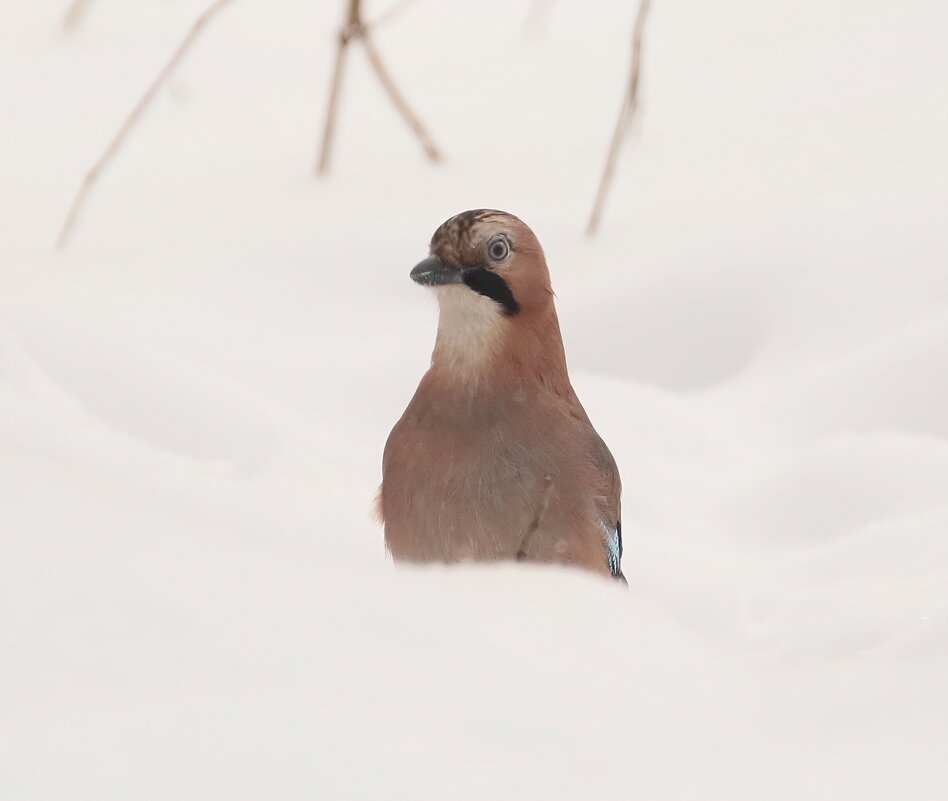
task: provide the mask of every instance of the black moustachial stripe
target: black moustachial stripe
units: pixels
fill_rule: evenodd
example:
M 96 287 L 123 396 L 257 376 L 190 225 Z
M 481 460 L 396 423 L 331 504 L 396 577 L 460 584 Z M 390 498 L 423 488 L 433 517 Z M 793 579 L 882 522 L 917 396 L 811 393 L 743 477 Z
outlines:
M 465 270 L 462 277 L 465 285 L 477 292 L 499 303 L 503 308 L 503 313 L 508 316 L 519 314 L 520 306 L 514 297 L 507 282 L 499 275 L 482 267 L 477 268 Z

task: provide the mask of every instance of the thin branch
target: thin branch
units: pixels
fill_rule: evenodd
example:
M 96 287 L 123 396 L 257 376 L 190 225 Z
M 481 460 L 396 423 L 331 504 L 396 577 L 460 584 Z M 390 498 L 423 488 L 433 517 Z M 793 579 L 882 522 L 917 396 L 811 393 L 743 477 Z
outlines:
M 633 28 L 632 55 L 629 84 L 622 103 L 594 204 L 587 228 L 587 235 L 593 235 L 598 228 L 602 212 L 615 169 L 624 134 L 634 118 L 638 105 L 638 93 L 640 74 L 642 36 L 646 17 L 651 0 L 641 0 Z
M 363 27 L 361 16 L 361 0 L 347 0 L 346 19 L 338 34 L 337 43 L 337 51 L 320 151 L 316 169 L 317 174 L 324 175 L 328 173 L 331 150 L 338 111 L 346 52 L 351 41 L 360 35 Z
M 339 96 L 341 87 L 347 50 L 350 38 L 341 33 L 338 39 L 336 57 L 331 86 L 329 102 L 324 127 L 322 141 L 317 163 L 316 172 L 321 175 L 325 175 L 328 171 L 336 119 L 338 111 Z
M 440 161 L 441 154 L 421 122 L 411 109 L 401 94 L 387 70 L 369 34 L 369 26 L 363 22 L 361 11 L 361 0 L 347 0 L 346 20 L 339 34 L 335 68 L 333 75 L 316 172 L 320 175 L 325 175 L 329 169 L 331 151 L 341 95 L 342 78 L 346 51 L 350 43 L 357 39 L 362 42 L 370 65 L 398 111 L 418 138 L 431 161 Z M 413 0 L 402 0 L 383 14 L 382 19 L 389 17 Z
M 73 0 L 66 12 L 63 19 L 63 27 L 67 32 L 71 32 L 77 29 L 91 4 L 92 0 Z
M 199 16 L 186 36 L 139 100 L 111 141 L 86 175 L 72 203 L 57 240 L 56 248 L 62 250 L 66 245 L 84 204 L 93 186 L 105 168 L 118 152 L 129 134 L 138 122 L 161 88 L 186 54 L 208 21 L 233 0 L 216 0 Z
M 442 156 L 418 117 L 414 114 L 400 93 L 386 69 L 367 31 L 363 31 L 361 39 L 369 61 L 396 108 L 419 139 L 423 148 L 430 159 L 436 163 Z

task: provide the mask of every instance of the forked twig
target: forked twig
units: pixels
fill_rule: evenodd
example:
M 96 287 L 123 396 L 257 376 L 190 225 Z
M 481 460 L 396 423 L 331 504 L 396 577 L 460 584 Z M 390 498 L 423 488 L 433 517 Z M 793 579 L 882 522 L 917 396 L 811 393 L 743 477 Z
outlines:
M 337 51 L 326 115 L 316 169 L 317 174 L 324 175 L 328 172 L 336 122 L 340 100 L 346 52 L 351 42 L 357 39 L 361 41 L 371 66 L 398 111 L 418 138 L 428 157 L 433 161 L 440 160 L 441 154 L 418 117 L 413 112 L 401 94 L 387 70 L 369 34 L 369 27 L 362 19 L 361 0 L 348 0 L 346 19 L 338 37 Z M 395 6 L 379 19 L 384 19 L 404 7 L 408 3 L 403 1 Z
M 629 83 L 622 103 L 594 204 L 587 228 L 587 235 L 593 235 L 598 227 L 606 197 L 611 183 L 622 142 L 625 133 L 634 118 L 638 105 L 638 93 L 641 57 L 641 44 L 645 21 L 651 0 L 641 0 L 633 29 L 631 66 Z
M 61 250 L 65 247 L 84 204 L 93 186 L 105 168 L 118 152 L 132 129 L 138 122 L 163 85 L 184 57 L 208 21 L 233 0 L 215 0 L 196 20 L 188 33 L 141 97 L 111 141 L 85 176 L 71 205 L 58 237 L 56 247 Z

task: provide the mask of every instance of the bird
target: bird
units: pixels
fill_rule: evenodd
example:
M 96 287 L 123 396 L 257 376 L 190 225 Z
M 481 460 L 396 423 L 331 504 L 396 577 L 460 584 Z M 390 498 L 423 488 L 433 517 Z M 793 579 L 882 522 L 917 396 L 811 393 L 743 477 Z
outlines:
M 390 433 L 383 452 L 382 481 L 376 505 L 388 551 L 397 564 L 521 561 L 572 566 L 626 583 L 621 567 L 623 548 L 620 508 L 621 482 L 614 457 L 590 421 L 571 384 L 545 255 L 533 231 L 515 215 L 491 209 L 474 209 L 453 216 L 437 228 L 430 242 L 430 255 L 410 270 L 411 280 L 436 292 L 439 320 L 431 362 L 407 408 Z

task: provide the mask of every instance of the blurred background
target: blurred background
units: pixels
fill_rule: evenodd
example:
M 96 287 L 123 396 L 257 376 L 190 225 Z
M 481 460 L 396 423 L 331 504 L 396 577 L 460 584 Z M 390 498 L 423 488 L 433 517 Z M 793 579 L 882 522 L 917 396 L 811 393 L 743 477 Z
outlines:
M 201 0 L 90 0 L 66 28 L 67 0 L 5 0 L 0 14 L 0 798 L 630 799 L 942 799 L 948 788 L 948 208 L 947 6 L 940 0 L 769 3 L 653 0 L 645 20 L 638 94 L 596 235 L 585 232 L 628 81 L 637 3 L 612 0 L 363 1 L 372 45 L 444 158 L 433 164 L 387 95 L 358 40 L 349 45 L 328 173 L 314 175 L 347 0 L 230 0 L 206 23 L 89 191 L 65 248 L 55 242 L 83 179 L 209 3 Z M 428 364 L 437 319 L 435 300 L 407 278 L 438 224 L 459 211 L 480 206 L 512 211 L 533 228 L 547 252 L 574 385 L 622 471 L 626 591 L 575 572 L 520 566 L 394 569 L 371 511 L 384 443 Z

